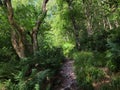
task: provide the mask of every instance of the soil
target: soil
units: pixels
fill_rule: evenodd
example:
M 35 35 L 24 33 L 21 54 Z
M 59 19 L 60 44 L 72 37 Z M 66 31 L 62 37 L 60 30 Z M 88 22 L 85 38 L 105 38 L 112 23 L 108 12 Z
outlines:
M 57 78 L 58 83 L 55 84 L 57 85 L 55 85 L 53 90 L 79 90 L 78 87 L 76 79 L 76 76 L 74 72 L 74 66 L 73 65 L 74 61 L 72 60 L 66 60 L 63 64 L 63 65 L 60 70 L 59 74 L 59 78 Z
M 77 84 L 75 72 L 74 74 L 74 64 L 73 66 L 74 62 L 73 60 L 65 60 L 65 62 L 63 62 L 63 64 L 60 70 L 59 71 L 58 75 L 57 76 L 57 77 L 54 82 L 55 82 L 52 90 L 81 90 L 83 89 L 79 89 Z M 109 74 L 108 76 L 109 71 L 108 68 L 104 67 L 106 68 L 100 68 L 105 74 L 104 80 L 103 78 L 101 81 L 97 82 L 93 82 L 93 84 L 94 90 L 100 90 L 100 87 L 105 84 L 109 83 L 111 80 Z

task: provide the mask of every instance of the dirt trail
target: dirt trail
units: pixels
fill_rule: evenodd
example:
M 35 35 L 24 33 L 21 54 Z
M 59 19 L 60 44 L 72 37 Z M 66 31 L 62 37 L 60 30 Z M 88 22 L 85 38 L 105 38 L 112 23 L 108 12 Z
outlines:
M 78 90 L 76 79 L 75 72 L 74 74 L 74 69 L 73 65 L 74 61 L 70 60 L 66 60 L 63 64 L 63 65 L 60 70 L 59 75 L 60 73 L 60 78 L 59 79 L 60 83 L 56 85 L 55 84 L 54 90 Z

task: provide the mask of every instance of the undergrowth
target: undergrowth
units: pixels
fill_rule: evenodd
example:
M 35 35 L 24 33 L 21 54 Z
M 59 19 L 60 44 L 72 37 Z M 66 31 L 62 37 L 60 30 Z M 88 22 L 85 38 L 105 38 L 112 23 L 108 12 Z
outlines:
M 23 60 L 17 61 L 17 60 L 5 63 L 0 63 L 0 67 L 2 67 L 2 69 L 0 69 L 0 79 L 1 77 L 0 84 L 0 89 L 5 88 L 5 90 L 50 90 L 52 85 L 52 82 L 54 78 L 54 76 L 57 72 L 61 66 L 62 65 L 62 61 L 64 57 L 61 49 L 59 48 L 44 48 L 40 51 L 35 53 L 37 54 L 35 55 L 27 58 L 21 59 Z

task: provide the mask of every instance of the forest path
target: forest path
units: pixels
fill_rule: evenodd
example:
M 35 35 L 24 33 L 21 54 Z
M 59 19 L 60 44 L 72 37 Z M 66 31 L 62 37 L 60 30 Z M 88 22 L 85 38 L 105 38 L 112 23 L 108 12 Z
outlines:
M 56 85 L 55 85 L 53 90 L 78 90 L 76 78 L 76 76 L 74 72 L 74 65 L 73 67 L 74 61 L 72 60 L 66 60 L 63 64 L 61 68 L 59 73 L 60 75 L 60 76 L 57 81 L 60 81 L 60 83 Z

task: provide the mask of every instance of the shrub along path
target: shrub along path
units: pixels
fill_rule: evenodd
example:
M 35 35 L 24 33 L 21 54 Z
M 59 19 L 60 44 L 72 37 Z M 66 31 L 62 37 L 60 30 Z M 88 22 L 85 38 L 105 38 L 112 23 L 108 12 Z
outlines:
M 78 89 L 77 81 L 76 80 L 76 76 L 74 72 L 74 68 L 73 63 L 74 65 L 74 60 L 68 60 L 70 59 L 66 60 L 67 61 L 63 62 L 63 64 L 58 74 L 56 80 L 55 78 L 55 82 L 52 90 L 81 90 L 83 89 Z M 110 78 L 108 74 L 108 69 L 106 68 L 101 68 L 101 70 L 103 70 L 105 74 L 105 78 L 102 80 L 98 82 L 93 83 L 93 86 L 95 90 L 99 90 L 101 88 L 99 87 L 110 82 Z
M 66 60 L 63 64 L 63 66 L 61 68 L 59 73 L 60 75 L 57 81 L 59 81 L 59 83 L 56 83 L 55 87 L 54 85 L 54 90 L 78 90 L 76 79 L 75 72 L 74 74 L 74 69 L 73 65 L 74 61 L 70 60 Z

